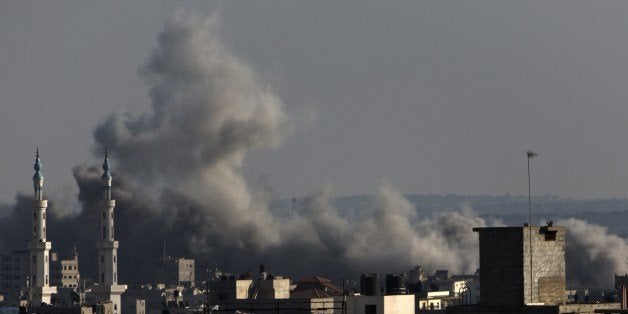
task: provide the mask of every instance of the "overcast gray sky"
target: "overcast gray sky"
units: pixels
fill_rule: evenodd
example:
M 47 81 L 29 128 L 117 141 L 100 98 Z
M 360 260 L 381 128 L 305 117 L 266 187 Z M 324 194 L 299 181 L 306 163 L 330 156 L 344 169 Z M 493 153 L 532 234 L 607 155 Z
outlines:
M 337 194 L 372 193 L 383 177 L 405 193 L 527 194 L 525 150 L 532 149 L 540 154 L 533 162 L 533 193 L 551 193 L 566 197 L 628 197 L 628 2 L 624 1 L 290 1 L 151 1 L 79 1 L 0 1 L 0 200 L 11 200 L 16 191 L 30 192 L 34 148 L 40 146 L 48 193 L 75 193 L 70 169 L 81 162 L 95 163 L 92 130 L 113 111 L 139 113 L 149 107 L 147 88 L 137 73 L 156 45 L 156 35 L 178 7 L 186 7 L 205 15 L 219 9 L 222 20 L 221 32 L 226 45 L 239 57 L 254 68 L 284 101 L 298 125 L 295 131 L 279 148 L 258 150 L 247 156 L 244 171 L 250 181 L 262 176 L 280 197 L 301 196 L 331 182 Z

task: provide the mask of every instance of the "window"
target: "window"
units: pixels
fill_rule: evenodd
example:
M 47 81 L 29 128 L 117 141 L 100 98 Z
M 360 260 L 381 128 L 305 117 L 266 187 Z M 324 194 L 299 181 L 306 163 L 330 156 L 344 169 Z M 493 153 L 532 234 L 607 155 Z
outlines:
M 36 255 L 32 255 L 32 263 L 36 263 Z
M 545 241 L 556 241 L 556 232 L 548 232 L 546 233 L 545 234 Z
M 46 216 L 45 211 L 42 216 L 43 218 L 44 221 L 46 218 Z
M 104 255 L 101 255 L 101 263 L 104 263 Z
M 101 273 L 101 283 L 104 283 L 104 273 Z
M 377 313 L 377 309 L 376 305 L 372 304 L 366 304 L 364 313 L 367 314 L 375 314 Z
M 116 255 L 114 255 L 113 258 L 113 262 L 116 263 Z
M 112 239 L 114 236 L 114 229 L 115 228 L 111 227 L 111 231 L 110 236 Z
M 106 219 L 106 214 L 103 210 L 102 214 L 102 218 L 103 220 Z

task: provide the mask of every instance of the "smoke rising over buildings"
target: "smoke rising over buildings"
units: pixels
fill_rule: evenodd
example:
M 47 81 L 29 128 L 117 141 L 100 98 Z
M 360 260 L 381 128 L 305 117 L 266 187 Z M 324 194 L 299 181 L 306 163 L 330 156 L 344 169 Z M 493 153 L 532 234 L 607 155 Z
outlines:
M 567 274 L 567 279 L 577 285 L 581 286 L 586 285 L 596 287 L 607 287 L 612 282 L 614 274 L 618 274 L 625 273 L 628 268 L 628 244 L 625 239 L 613 234 L 610 234 L 606 228 L 598 225 L 591 224 L 581 220 L 572 218 L 557 222 L 567 228 L 566 240 Z M 608 276 L 600 276 L 605 273 Z
M 416 210 L 391 184 L 383 183 L 377 193 L 377 208 L 372 212 L 341 212 L 330 204 L 331 188 L 298 201 L 300 211 L 290 216 L 278 216 L 270 210 L 267 195 L 251 186 L 242 174 L 241 167 L 249 150 L 276 147 L 289 133 L 292 126 L 282 101 L 251 68 L 236 57 L 224 46 L 219 37 L 219 20 L 215 17 L 202 18 L 180 10 L 164 27 L 157 40 L 157 46 L 140 72 L 147 84 L 152 101 L 147 112 L 138 116 L 113 114 L 94 130 L 98 156 L 105 145 L 109 148 L 114 178 L 113 193 L 117 201 L 117 232 L 120 242 L 120 281 L 139 281 L 155 259 L 161 256 L 162 239 L 166 239 L 171 254 L 195 257 L 200 265 L 242 270 L 262 262 L 288 273 L 303 274 L 325 271 L 331 274 L 402 271 L 419 262 L 428 270 L 446 268 L 455 273 L 473 273 L 478 266 L 477 237 L 471 228 L 491 225 L 468 210 L 436 214 L 425 218 L 418 218 Z M 77 242 L 82 254 L 82 267 L 88 275 L 94 272 L 96 253 L 90 249 L 97 238 L 97 202 L 100 197 L 100 170 L 97 166 L 79 165 L 73 169 L 82 209 L 77 215 L 69 215 L 52 201 L 49 207 L 49 236 L 59 252 L 69 252 L 72 243 Z M 592 269 L 614 269 L 618 272 L 625 272 L 628 247 L 623 239 L 609 234 L 599 227 L 574 219 L 565 221 L 569 236 L 567 252 L 568 278 L 584 283 L 593 282 Z M 0 219 L 0 244 L 3 249 L 23 246 L 23 239 L 28 239 L 30 200 L 28 196 L 18 195 L 14 209 Z

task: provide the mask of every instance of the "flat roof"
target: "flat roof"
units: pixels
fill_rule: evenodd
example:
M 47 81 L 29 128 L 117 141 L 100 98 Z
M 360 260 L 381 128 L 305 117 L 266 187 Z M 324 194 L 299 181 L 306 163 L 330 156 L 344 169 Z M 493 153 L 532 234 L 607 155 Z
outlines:
M 527 226 L 523 226 L 517 227 L 510 226 L 508 227 L 476 227 L 472 229 L 475 233 L 476 232 L 487 230 L 499 230 L 518 229 L 522 229 L 527 228 Z M 554 232 L 563 230 L 566 228 L 563 226 L 531 226 L 537 228 L 541 228 L 547 231 Z

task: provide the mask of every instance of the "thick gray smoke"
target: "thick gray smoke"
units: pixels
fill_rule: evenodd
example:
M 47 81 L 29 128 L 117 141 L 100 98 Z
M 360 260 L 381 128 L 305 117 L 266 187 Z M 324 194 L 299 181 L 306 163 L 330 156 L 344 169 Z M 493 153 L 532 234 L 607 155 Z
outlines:
M 140 116 L 114 114 L 95 129 L 94 136 L 100 157 L 105 146 L 109 148 L 113 172 L 113 195 L 117 202 L 116 228 L 120 246 L 120 277 L 122 282 L 150 281 L 152 267 L 161 256 L 164 238 L 170 255 L 196 257 L 199 273 L 207 267 L 218 267 L 228 271 L 243 271 L 261 263 L 268 264 L 271 271 L 295 277 L 310 274 L 318 274 L 332 277 L 355 276 L 363 272 L 402 272 L 415 264 L 422 264 L 427 272 L 445 268 L 455 273 L 474 273 L 478 265 L 478 236 L 471 230 L 488 224 L 468 210 L 442 213 L 418 219 L 416 209 L 391 185 L 383 182 L 377 194 L 377 205 L 374 210 L 341 211 L 330 204 L 330 188 L 301 200 L 291 215 L 281 215 L 270 209 L 267 192 L 251 187 L 240 171 L 248 150 L 258 148 L 271 148 L 279 144 L 289 131 L 291 122 L 280 99 L 263 83 L 253 70 L 231 54 L 218 37 L 218 23 L 215 17 L 201 18 L 181 11 L 167 23 L 158 37 L 157 46 L 140 72 L 150 89 L 151 104 L 149 110 Z M 81 251 L 81 271 L 89 277 L 97 266 L 94 246 L 98 232 L 98 202 L 101 196 L 100 166 L 79 165 L 72 171 L 78 186 L 82 211 L 74 216 L 50 203 L 49 235 L 55 249 L 65 255 L 75 241 Z M 568 246 L 569 263 L 588 270 L 590 265 L 625 267 L 625 255 L 596 252 L 593 248 L 605 248 L 612 245 L 627 253 L 626 244 L 618 238 L 593 228 L 600 240 L 591 242 L 591 232 L 584 223 L 568 220 L 566 224 L 577 249 Z M 31 197 L 19 195 L 14 208 L 0 210 L 0 237 L 3 250 L 24 247 L 30 223 Z M 581 279 L 592 280 L 583 272 L 575 274 Z
M 233 56 L 218 39 L 216 18 L 200 18 L 180 11 L 158 37 L 158 45 L 141 72 L 150 88 L 151 111 L 139 117 L 113 115 L 94 132 L 97 145 L 109 147 L 116 172 L 114 190 L 120 208 L 118 217 L 122 246 L 128 254 L 153 248 L 146 256 L 158 255 L 162 251 L 154 249 L 164 237 L 177 253 L 194 255 L 213 265 L 230 268 L 246 267 L 259 262 L 270 263 L 279 270 L 303 274 L 311 272 L 399 271 L 419 262 L 428 267 L 446 267 L 453 271 L 474 271 L 477 266 L 477 237 L 470 231 L 473 226 L 484 225 L 483 221 L 455 213 L 444 214 L 416 224 L 415 209 L 402 196 L 386 184 L 379 193 L 379 206 L 372 216 L 341 215 L 331 207 L 325 193 L 301 202 L 306 214 L 289 217 L 275 217 L 268 208 L 267 200 L 249 186 L 241 173 L 242 161 L 249 149 L 277 146 L 289 128 L 289 120 L 280 99 L 263 85 L 252 69 Z M 81 190 L 94 183 L 94 171 L 81 166 L 74 172 Z M 92 199 L 84 198 L 84 209 L 94 208 L 98 193 Z
M 384 183 L 378 192 L 376 210 L 368 215 L 341 215 L 338 210 L 330 206 L 325 193 L 307 200 L 308 218 L 315 232 L 316 238 L 326 250 L 328 255 L 333 256 L 341 264 L 350 266 L 361 272 L 377 272 L 406 270 L 410 264 L 421 263 L 428 271 L 443 268 L 458 273 L 474 273 L 477 267 L 478 255 L 478 237 L 472 231 L 472 227 L 485 226 L 485 222 L 481 219 L 473 217 L 467 213 L 449 212 L 419 221 L 416 216 L 416 209 L 401 194 L 388 184 Z
M 591 224 L 581 220 L 571 218 L 557 222 L 567 228 L 566 246 L 567 266 L 567 276 L 568 282 L 580 287 L 585 286 L 589 287 L 606 288 L 612 283 L 614 274 L 622 274 L 628 271 L 628 243 L 623 239 L 615 235 L 609 233 L 606 228 L 598 225 Z
M 150 215 L 163 215 L 165 210 L 171 210 L 170 216 L 185 215 L 203 228 L 193 242 L 199 249 L 211 246 L 208 240 L 217 241 L 230 246 L 258 250 L 278 240 L 271 220 L 265 208 L 256 208 L 255 199 L 240 172 L 243 159 L 248 149 L 260 147 L 271 147 L 279 143 L 288 126 L 281 100 L 261 84 L 253 71 L 231 55 L 217 38 L 215 18 L 200 18 L 180 11 L 174 19 L 166 23 L 164 31 L 158 36 L 158 46 L 141 72 L 150 87 L 151 109 L 147 114 L 136 118 L 127 116 L 113 115 L 94 132 L 95 138 L 99 146 L 108 146 L 118 171 L 133 179 L 139 189 L 155 202 Z M 198 208 L 199 217 L 190 217 L 186 215 L 195 214 Z

